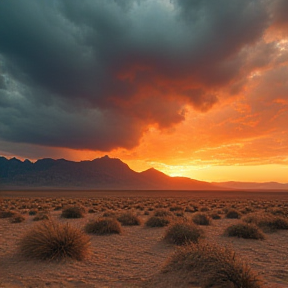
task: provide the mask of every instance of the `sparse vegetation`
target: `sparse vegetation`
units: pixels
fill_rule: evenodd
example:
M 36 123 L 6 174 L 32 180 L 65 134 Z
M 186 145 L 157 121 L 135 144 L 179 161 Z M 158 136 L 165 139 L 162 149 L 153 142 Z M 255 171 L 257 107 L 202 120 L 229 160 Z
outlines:
M 33 209 L 31 210 L 30 210 L 28 214 L 31 216 L 36 215 L 38 211 L 34 209 Z
M 172 213 L 169 211 L 165 209 L 156 209 L 153 214 L 155 215 L 153 216 L 160 217 L 168 217 L 172 216 Z
M 7 211 L 0 211 L 0 219 L 3 218 L 9 218 L 13 217 L 16 213 L 15 211 L 5 210 Z
M 212 220 L 217 220 L 221 219 L 221 215 L 215 212 L 213 212 L 209 214 L 210 218 L 214 219 Z
M 82 235 L 89 237 L 85 232 L 102 235 L 124 231 L 123 236 L 92 237 L 94 253 L 87 263 L 83 263 L 79 266 L 92 270 L 93 264 L 107 256 L 103 267 L 110 267 L 113 260 L 113 271 L 108 271 L 114 274 L 114 267 L 118 275 L 124 271 L 117 270 L 116 265 L 122 265 L 130 251 L 135 251 L 131 257 L 135 263 L 143 260 L 143 265 L 149 266 L 151 262 L 161 264 L 161 258 L 153 259 L 153 254 L 161 251 L 164 259 L 176 248 L 171 245 L 188 246 L 192 243 L 198 247 L 205 243 L 204 236 L 209 241 L 230 247 L 232 242 L 239 254 L 249 260 L 263 275 L 267 287 L 274 287 L 276 276 L 279 283 L 285 285 L 282 276 L 286 278 L 286 271 L 280 270 L 276 274 L 278 267 L 285 267 L 284 251 L 288 249 L 285 240 L 285 232 L 272 235 L 264 235 L 261 230 L 265 232 L 275 231 L 279 229 L 288 229 L 288 203 L 286 196 L 279 200 L 271 194 L 268 198 L 261 193 L 264 199 L 253 197 L 249 199 L 241 198 L 211 198 L 212 192 L 208 197 L 194 198 L 171 194 L 164 197 L 158 196 L 156 191 L 153 197 L 137 197 L 135 192 L 131 197 L 98 196 L 90 198 L 86 197 L 79 198 L 59 197 L 51 198 L 41 195 L 41 197 L 1 197 L 0 202 L 0 215 L 1 221 L 3 249 L 0 256 L 5 260 L 5 270 L 20 276 L 19 270 L 21 262 L 16 265 L 9 258 L 15 246 L 8 244 L 10 240 L 17 242 L 23 242 L 18 237 L 31 226 L 41 242 L 37 251 L 33 242 L 26 241 L 26 245 L 33 249 L 25 255 L 19 250 L 24 257 L 49 261 L 70 258 L 75 256 L 56 256 L 49 257 L 54 253 L 52 248 L 39 256 L 42 248 L 54 243 L 59 254 L 61 249 L 58 232 L 46 232 L 39 235 L 37 225 L 48 223 L 53 219 L 61 223 L 68 222 L 70 226 L 83 228 Z M 217 258 L 227 258 L 231 260 L 214 260 L 213 248 L 207 248 L 208 261 L 202 261 L 203 257 L 200 250 L 199 259 L 193 258 L 196 254 L 191 254 L 173 266 L 171 260 L 165 269 L 172 270 L 171 274 L 163 274 L 161 285 L 151 285 L 147 287 L 168 287 L 171 283 L 171 287 L 234 287 L 260 287 L 260 282 L 249 280 L 250 271 L 236 256 L 233 262 L 227 255 L 224 248 L 220 249 L 224 255 Z M 83 214 L 87 219 L 74 220 L 58 219 L 67 207 L 83 207 L 83 211 L 97 214 Z M 131 215 L 135 216 L 145 223 L 146 227 L 167 227 L 155 229 L 137 227 L 122 228 L 118 220 L 123 215 L 129 219 L 121 221 L 123 225 L 133 222 Z M 200 214 L 205 214 L 209 221 L 219 218 L 223 220 L 213 221 L 213 226 L 203 227 L 196 225 L 192 219 Z M 106 216 L 104 220 L 112 219 L 117 222 L 116 232 L 112 232 L 111 226 L 102 223 L 95 227 L 93 223 L 102 214 Z M 240 220 L 227 220 L 226 215 L 231 210 L 235 210 L 242 216 Z M 24 223 L 11 224 L 16 213 L 27 219 Z M 266 241 L 245 240 L 223 237 L 224 235 L 252 239 L 260 239 L 264 236 Z M 271 244 L 279 249 L 270 250 L 269 255 L 271 263 L 266 262 L 267 250 Z M 144 248 L 150 249 L 142 260 L 138 252 Z M 137 267 L 132 265 L 131 269 L 140 275 L 142 267 Z M 51 241 L 53 235 L 57 236 L 59 240 Z M 162 277 L 157 272 L 155 268 L 155 277 Z M 89 244 L 84 256 L 88 255 Z M 69 245 L 64 240 L 61 245 Z M 48 264 L 48 273 L 52 274 Z M 62 276 L 58 272 L 58 281 Z M 244 275 L 248 280 L 243 282 Z M 32 221 L 45 220 L 38 223 Z M 173 244 L 168 246 L 166 241 Z M 192 230 L 190 226 L 199 230 Z M 35 270 L 39 268 L 36 263 Z M 242 263 L 244 267 L 241 273 Z M 149 269 L 153 270 L 152 265 Z M 256 233 L 260 232 L 261 236 Z
M 240 288 L 261 288 L 261 282 L 256 274 L 252 271 L 248 265 L 239 260 L 233 251 L 223 247 L 199 242 L 201 243 L 187 245 L 179 249 L 172 257 L 162 272 L 168 273 L 171 271 L 179 271 L 183 270 L 191 272 L 190 277 L 195 281 L 190 281 L 193 282 L 198 281 L 198 285 L 202 287 L 216 287 L 227 288 L 231 287 Z M 189 276 L 187 282 L 187 288 L 189 281 Z
M 71 206 L 64 208 L 62 211 L 61 217 L 64 218 L 80 218 L 84 217 L 85 209 L 83 207 L 79 206 Z
M 124 212 L 126 213 L 121 213 L 117 218 L 117 219 L 123 226 L 127 226 L 140 225 L 141 223 L 141 221 L 139 217 L 131 212 Z
M 164 237 L 164 240 L 168 241 L 170 243 L 178 245 L 183 245 L 191 242 L 196 243 L 198 243 L 199 238 L 204 235 L 204 232 L 196 225 L 192 223 L 182 221 L 180 222 L 174 223 L 173 225 L 169 226 Z
M 209 214 L 198 212 L 193 215 L 192 220 L 195 224 L 200 225 L 210 225 L 211 223 L 211 218 L 207 215 Z
M 176 206 L 172 206 L 168 209 L 173 212 L 178 211 L 183 211 L 183 208 L 180 206 L 174 205 Z
M 20 223 L 24 221 L 25 221 L 26 218 L 22 215 L 19 213 L 17 213 L 13 215 L 11 219 L 11 223 Z
M 252 223 L 263 229 L 264 232 L 273 232 L 279 229 L 288 229 L 288 219 L 285 218 L 281 216 L 277 216 L 269 213 L 254 213 L 246 216 L 242 219 L 247 223 Z
M 241 218 L 241 213 L 234 209 L 229 209 L 228 212 L 227 212 L 225 217 L 229 219 L 237 219 Z
M 89 210 L 88 208 L 88 213 L 93 214 L 91 213 L 96 213 L 96 210 L 92 208 L 90 208 Z
M 50 221 L 44 221 L 31 229 L 22 239 L 20 243 L 20 252 L 23 257 L 41 260 L 52 260 L 59 261 L 68 258 L 79 260 L 83 260 L 87 256 L 89 245 L 89 237 L 79 230 L 72 227 L 67 224 L 62 224 Z
M 85 229 L 85 230 L 87 233 L 91 233 L 99 235 L 112 234 L 120 234 L 121 232 L 121 226 L 119 222 L 114 218 L 104 217 L 100 217 L 100 218 L 93 220 L 86 224 Z
M 102 217 L 115 218 L 117 217 L 116 212 L 112 211 L 107 211 L 103 213 L 102 216 Z
M 170 223 L 170 219 L 167 217 L 160 217 L 156 216 L 152 216 L 145 222 L 147 223 L 145 223 L 147 227 L 162 227 L 166 226 Z
M 232 237 L 236 237 L 248 239 L 258 239 L 262 240 L 264 239 L 264 235 L 262 232 L 257 226 L 253 224 L 243 223 L 237 223 L 239 224 L 232 225 L 227 228 L 224 233 L 226 235 Z
M 40 213 L 36 215 L 33 219 L 33 221 L 34 221 L 49 220 L 50 218 L 48 214 L 44 213 Z
M 210 209 L 207 207 L 202 207 L 198 210 L 201 212 L 208 212 Z

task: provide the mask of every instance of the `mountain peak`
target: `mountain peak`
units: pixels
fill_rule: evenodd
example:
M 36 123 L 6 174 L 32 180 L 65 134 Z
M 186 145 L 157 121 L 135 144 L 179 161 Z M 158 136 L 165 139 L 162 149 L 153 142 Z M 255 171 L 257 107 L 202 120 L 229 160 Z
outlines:
M 169 178 L 169 176 L 162 172 L 154 168 L 150 168 L 144 171 L 139 173 L 141 175 L 147 179 L 155 181 L 160 179 L 163 180 L 167 178 Z
M 224 182 L 220 183 L 211 183 L 195 180 L 185 177 L 171 177 L 160 171 L 154 168 L 150 168 L 145 171 L 139 173 L 130 169 L 128 165 L 117 158 L 111 158 L 107 155 L 97 159 L 77 162 L 61 159 L 56 160 L 49 158 L 39 159 L 34 163 L 28 160 L 22 161 L 14 157 L 9 160 L 0 156 L 0 187 L 30 187 L 83 187 L 97 189 L 135 189 L 139 190 L 143 189 L 178 190 L 198 190 L 241 189 L 256 189 L 260 190 L 267 189 L 276 189 L 287 190 L 288 184 L 283 184 L 271 182 L 267 183 Z
M 8 161 L 15 162 L 19 162 L 17 163 L 23 162 L 15 157 L 12 158 Z

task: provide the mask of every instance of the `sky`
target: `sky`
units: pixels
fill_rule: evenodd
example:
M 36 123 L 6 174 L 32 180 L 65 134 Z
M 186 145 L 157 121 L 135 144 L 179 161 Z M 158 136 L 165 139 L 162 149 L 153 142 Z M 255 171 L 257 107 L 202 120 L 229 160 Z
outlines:
M 172 176 L 184 176 L 207 181 L 221 181 L 288 182 L 288 0 L 138 0 L 52 0 L 48 1 L 30 0 L 0 0 L 0 155 L 10 158 L 15 156 L 20 159 L 63 158 L 75 161 L 94 159 L 106 155 L 121 159 L 137 172 L 153 167 Z

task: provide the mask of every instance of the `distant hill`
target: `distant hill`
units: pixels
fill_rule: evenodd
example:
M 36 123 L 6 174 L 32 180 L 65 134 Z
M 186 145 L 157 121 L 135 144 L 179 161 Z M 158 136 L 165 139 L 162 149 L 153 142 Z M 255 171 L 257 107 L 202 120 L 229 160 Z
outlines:
M 4 157 L 0 157 L 0 189 L 20 189 L 45 187 L 46 188 L 73 188 L 96 189 L 115 189 L 119 190 L 126 189 L 149 190 L 155 189 L 168 190 L 214 190 L 219 188 L 207 182 L 198 181 L 183 177 L 171 177 L 153 168 L 140 173 L 133 171 L 128 165 L 117 159 L 104 156 L 104 157 L 89 161 L 74 162 L 63 159 L 56 160 L 50 159 L 41 159 L 33 163 L 29 160 L 21 161 L 15 158 L 9 160 Z
M 218 189 L 219 191 L 219 187 L 217 187 L 207 182 L 195 180 L 187 177 L 171 177 L 153 168 L 147 170 L 140 173 L 141 177 L 147 181 L 155 186 L 160 187 L 157 189 L 185 190 L 213 190 Z
M 84 189 L 141 190 L 279 190 L 288 191 L 288 184 L 282 184 L 274 182 L 263 183 L 241 182 L 219 182 L 210 183 L 196 180 L 185 177 L 171 177 L 153 168 L 147 170 L 139 173 L 134 171 L 126 164 L 119 159 L 104 156 L 90 161 L 75 162 L 62 159 L 55 160 L 49 158 L 37 160 L 34 164 L 28 160 L 22 161 L 18 159 L 14 158 L 8 160 L 4 157 L 0 157 L 0 190 L 7 189 L 31 189 L 35 188 L 60 189 Z

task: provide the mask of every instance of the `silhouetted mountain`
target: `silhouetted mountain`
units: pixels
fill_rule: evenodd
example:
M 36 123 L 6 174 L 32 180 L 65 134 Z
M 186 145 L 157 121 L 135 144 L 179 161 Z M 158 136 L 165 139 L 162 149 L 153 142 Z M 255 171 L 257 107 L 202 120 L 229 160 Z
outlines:
M 105 156 L 89 161 L 74 162 L 63 159 L 54 160 L 49 158 L 37 160 L 34 164 L 30 160 L 21 161 L 13 157 L 9 160 L 4 157 L 0 157 L 0 189 L 6 189 L 37 188 L 44 187 L 48 188 L 103 189 L 116 189 L 158 190 L 228 190 L 284 190 L 288 191 L 288 184 L 282 184 L 273 182 L 265 183 L 237 182 L 232 182 L 210 183 L 195 180 L 185 177 L 171 177 L 153 168 L 147 170 L 139 173 L 132 170 L 129 166 L 118 159 L 111 158 Z
M 167 189 L 177 190 L 175 189 L 184 190 L 191 190 L 191 187 L 193 187 L 193 190 L 215 190 L 215 186 L 209 183 L 202 181 L 195 180 L 185 177 L 171 177 L 153 168 L 151 168 L 147 170 L 140 173 L 143 178 L 156 186 L 160 187 L 159 189 Z
M 138 173 L 129 168 L 129 166 L 118 159 L 109 158 L 107 155 L 103 157 L 90 161 L 73 162 L 62 159 L 57 160 L 49 159 L 41 159 L 33 163 L 28 160 L 23 162 L 15 158 L 9 160 L 4 157 L 0 157 L 0 186 L 2 189 L 15 188 L 31 188 L 35 187 L 60 188 L 74 188 L 99 189 L 150 189 L 207 190 L 220 189 L 209 183 L 198 181 L 183 177 L 170 177 L 163 173 L 152 168 L 144 172 Z

